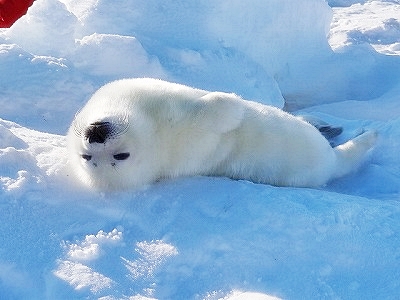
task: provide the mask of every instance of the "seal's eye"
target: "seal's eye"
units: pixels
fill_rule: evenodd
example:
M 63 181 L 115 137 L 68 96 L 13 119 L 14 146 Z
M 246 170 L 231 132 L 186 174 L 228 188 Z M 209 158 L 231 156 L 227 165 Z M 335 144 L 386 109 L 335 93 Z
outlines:
M 118 153 L 120 154 L 113 155 L 114 159 L 119 160 L 123 160 L 127 159 L 130 155 L 130 153 Z
M 91 160 L 92 156 L 91 155 L 83 154 L 81 156 L 84 160 L 89 161 Z

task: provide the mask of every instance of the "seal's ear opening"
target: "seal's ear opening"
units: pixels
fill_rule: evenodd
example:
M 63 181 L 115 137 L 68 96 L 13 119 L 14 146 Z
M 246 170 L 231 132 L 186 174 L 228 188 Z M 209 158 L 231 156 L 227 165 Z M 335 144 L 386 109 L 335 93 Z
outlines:
M 110 122 L 96 122 L 91 124 L 90 124 L 88 128 L 85 130 L 84 137 L 86 139 L 89 141 L 89 144 L 96 143 L 104 144 L 108 135 L 109 135 L 112 129 L 111 126 Z

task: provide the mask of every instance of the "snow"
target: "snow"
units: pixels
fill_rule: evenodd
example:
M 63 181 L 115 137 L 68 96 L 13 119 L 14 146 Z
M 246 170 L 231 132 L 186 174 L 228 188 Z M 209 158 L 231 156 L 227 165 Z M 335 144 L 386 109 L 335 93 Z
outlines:
M 0 187 L 0 299 L 358 299 L 395 299 L 400 292 L 400 123 L 400 26 L 400 6 L 398 1 L 306 0 L 236 1 L 184 1 L 130 0 L 117 4 L 102 0 L 37 0 L 25 16 L 8 29 L 0 29 Z M 143 76 L 155 77 L 191 85 L 203 89 L 234 92 L 246 98 L 281 107 L 298 114 L 312 114 L 334 125 L 343 126 L 344 132 L 336 142 L 342 142 L 369 128 L 379 130 L 379 143 L 358 171 L 318 189 L 281 188 L 222 178 L 195 177 L 163 181 L 141 190 L 106 194 L 83 189 L 66 170 L 65 134 L 74 115 L 96 89 L 109 80 Z

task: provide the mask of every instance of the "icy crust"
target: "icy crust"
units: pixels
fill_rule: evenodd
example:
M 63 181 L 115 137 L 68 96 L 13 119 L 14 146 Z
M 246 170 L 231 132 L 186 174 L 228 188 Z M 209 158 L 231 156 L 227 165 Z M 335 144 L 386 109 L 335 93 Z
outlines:
M 399 39 L 400 29 L 400 7 L 396 1 L 358 1 L 347 8 L 335 9 L 333 23 L 330 34 L 329 41 L 334 49 L 340 48 L 346 45 L 353 44 L 360 44 L 367 43 L 371 45 L 379 52 L 391 55 L 400 55 L 400 43 Z
M 193 178 L 159 184 L 145 191 L 110 197 L 78 194 L 72 199 L 54 196 L 55 190 L 40 193 L 52 199 L 52 205 L 43 206 L 32 200 L 23 202 L 24 211 L 12 211 L 12 203 L 3 203 L 2 207 L 12 212 L 4 220 L 8 222 L 18 216 L 26 221 L 20 221 L 16 235 L 10 238 L 13 244 L 3 245 L 3 251 L 9 251 L 15 247 L 21 247 L 22 256 L 13 256 L 14 272 L 24 278 L 22 282 L 35 282 L 35 286 L 14 288 L 3 280 L 0 291 L 4 295 L 29 295 L 39 299 L 44 289 L 49 298 L 70 299 L 71 295 L 77 298 L 90 298 L 127 299 L 134 296 L 156 299 L 224 299 L 235 292 L 252 292 L 284 299 L 338 297 L 389 297 L 396 288 L 396 280 L 400 274 L 397 267 L 398 227 L 397 221 L 400 211 L 396 201 L 382 201 L 315 190 L 278 188 L 224 179 Z M 44 274 L 38 276 L 35 270 L 46 270 Z M 34 237 L 40 233 L 40 243 L 36 243 Z M 41 215 L 46 215 L 44 219 L 36 219 Z M 1 232 L 11 230 L 2 227 Z
M 34 190 L 42 190 L 53 184 L 57 179 L 57 174 L 61 174 L 65 168 L 66 163 L 65 146 L 65 137 L 43 133 L 28 129 L 14 123 L 0 119 L 0 166 L 1 170 L 0 179 L 2 191 L 15 197 L 23 197 L 31 188 Z
M 0 72 L 1 90 L 0 98 L 1 112 L 1 118 L 15 121 L 22 125 L 43 131 L 62 134 L 66 132 L 69 123 L 74 115 L 81 105 L 82 101 L 92 93 L 95 88 L 92 83 L 88 78 L 83 79 L 82 74 L 78 73 L 67 59 L 50 56 L 38 55 L 31 54 L 16 44 L 0 44 L 0 64 L 3 70 L 8 70 L 5 72 Z

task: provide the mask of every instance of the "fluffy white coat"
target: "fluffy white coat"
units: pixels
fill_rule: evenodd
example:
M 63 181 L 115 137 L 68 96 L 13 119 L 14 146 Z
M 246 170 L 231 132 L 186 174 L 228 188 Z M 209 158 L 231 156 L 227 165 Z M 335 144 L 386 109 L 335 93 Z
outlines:
M 223 176 L 280 186 L 291 186 L 304 187 L 319 186 L 356 168 L 366 153 L 374 144 L 376 137 L 375 132 L 367 132 L 346 143 L 333 148 L 317 129 L 308 123 L 279 109 L 242 99 L 236 95 L 219 92 L 210 92 L 154 79 L 124 79 L 107 84 L 98 90 L 76 116 L 67 135 L 70 165 L 81 181 L 90 186 L 105 190 L 114 190 L 138 187 L 166 178 L 197 175 Z M 91 125 L 106 122 L 113 130 L 103 142 L 89 142 L 88 137 L 84 134 Z M 120 154 L 126 154 L 122 159 Z

